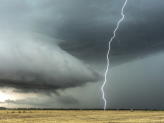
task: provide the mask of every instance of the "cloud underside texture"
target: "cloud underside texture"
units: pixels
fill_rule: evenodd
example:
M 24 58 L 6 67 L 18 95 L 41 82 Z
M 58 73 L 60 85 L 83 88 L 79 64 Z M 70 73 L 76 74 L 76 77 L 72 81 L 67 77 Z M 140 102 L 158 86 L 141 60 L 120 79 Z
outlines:
M 81 86 L 88 82 L 98 81 L 99 75 L 87 65 L 80 60 L 89 61 L 104 61 L 107 49 L 108 40 L 111 35 L 116 23 L 120 16 L 120 9 L 124 1 L 106 0 L 89 0 L 80 1 L 74 0 L 46 0 L 48 1 L 40 0 L 33 1 L 31 0 L 14 0 L 16 1 L 8 0 L 0 0 L 0 62 L 0 83 L 1 87 L 11 87 L 18 88 L 22 90 L 36 90 L 40 89 L 49 90 L 64 89 L 70 87 Z M 125 10 L 126 17 L 124 21 L 121 25 L 116 38 L 112 44 L 111 56 L 111 62 L 118 62 L 122 63 L 125 59 L 135 59 L 137 55 L 143 55 L 150 54 L 155 51 L 163 50 L 163 19 L 164 21 L 163 12 L 163 8 L 164 2 L 160 0 L 152 1 L 154 0 L 142 0 L 144 1 L 129 0 Z M 36 33 L 42 36 L 36 36 L 35 33 Z
M 88 82 L 94 82 L 98 80 L 99 74 L 93 70 L 86 64 L 69 54 L 60 48 L 57 44 L 53 43 L 46 43 L 42 41 L 37 38 L 29 38 L 29 36 L 16 36 L 16 33 L 13 37 L 7 34 L 7 38 L 3 37 L 0 42 L 0 61 L 1 59 L 0 68 L 0 87 L 12 87 L 26 91 L 48 90 L 53 91 L 57 89 L 62 89 L 84 85 Z

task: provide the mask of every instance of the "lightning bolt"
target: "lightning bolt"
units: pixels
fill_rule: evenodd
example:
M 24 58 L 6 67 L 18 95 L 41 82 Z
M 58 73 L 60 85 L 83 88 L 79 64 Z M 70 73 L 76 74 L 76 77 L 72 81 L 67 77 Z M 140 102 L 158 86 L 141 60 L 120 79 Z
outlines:
M 107 54 L 106 57 L 107 63 L 105 72 L 104 79 L 102 86 L 101 85 L 102 98 L 104 102 L 104 110 L 106 110 L 107 101 L 105 95 L 104 88 L 106 84 L 107 80 L 107 76 L 109 69 L 110 63 L 109 56 L 111 48 L 111 44 L 113 40 L 114 40 L 116 36 L 116 32 L 117 32 L 122 21 L 123 21 L 125 17 L 124 12 L 124 8 L 125 8 L 128 1 L 129 0 L 125 0 L 125 1 L 122 7 L 121 12 L 121 16 L 122 16 L 117 23 L 116 27 L 113 32 L 113 36 L 111 37 L 109 41 Z

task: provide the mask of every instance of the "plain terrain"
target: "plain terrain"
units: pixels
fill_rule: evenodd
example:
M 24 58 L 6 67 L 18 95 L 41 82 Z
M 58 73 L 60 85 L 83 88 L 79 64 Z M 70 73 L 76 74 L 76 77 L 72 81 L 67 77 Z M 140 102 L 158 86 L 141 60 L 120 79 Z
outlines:
M 164 111 L 112 111 L 88 110 L 0 110 L 0 123 L 164 123 Z

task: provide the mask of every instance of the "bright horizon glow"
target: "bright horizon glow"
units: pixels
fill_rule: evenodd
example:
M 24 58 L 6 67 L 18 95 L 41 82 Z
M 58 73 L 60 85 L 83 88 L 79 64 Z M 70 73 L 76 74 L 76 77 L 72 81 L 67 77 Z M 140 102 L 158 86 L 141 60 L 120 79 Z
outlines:
M 7 100 L 14 100 L 14 96 L 11 94 L 0 91 L 0 102 L 5 102 Z

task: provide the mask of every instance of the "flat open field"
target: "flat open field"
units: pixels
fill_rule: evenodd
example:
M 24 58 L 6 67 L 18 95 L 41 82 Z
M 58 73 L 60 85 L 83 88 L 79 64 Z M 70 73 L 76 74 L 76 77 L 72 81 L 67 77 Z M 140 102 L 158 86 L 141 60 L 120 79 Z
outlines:
M 95 111 L 89 110 L 65 110 L 67 111 L 61 110 L 0 110 L 0 123 L 164 123 L 164 111 L 99 111 L 93 110 Z

